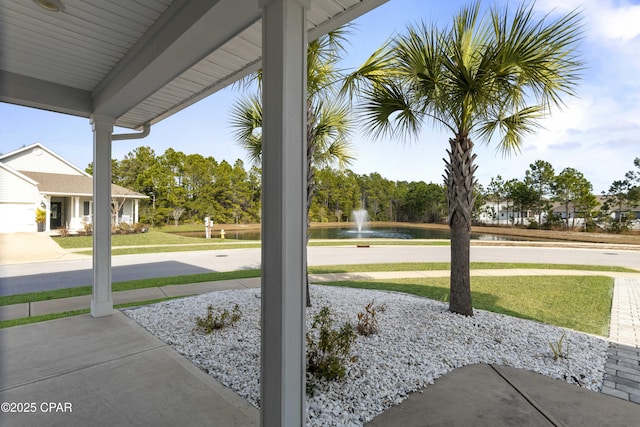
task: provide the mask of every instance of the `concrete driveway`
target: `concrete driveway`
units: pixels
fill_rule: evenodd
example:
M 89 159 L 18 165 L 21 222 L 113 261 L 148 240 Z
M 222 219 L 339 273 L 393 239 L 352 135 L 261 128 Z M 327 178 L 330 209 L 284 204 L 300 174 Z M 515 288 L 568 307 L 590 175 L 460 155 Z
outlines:
M 53 241 L 51 237 L 46 232 L 32 233 L 22 232 L 24 233 L 0 233 L 0 265 L 28 263 L 45 261 L 66 260 L 79 258 L 84 256 L 71 253 L 66 251 Z

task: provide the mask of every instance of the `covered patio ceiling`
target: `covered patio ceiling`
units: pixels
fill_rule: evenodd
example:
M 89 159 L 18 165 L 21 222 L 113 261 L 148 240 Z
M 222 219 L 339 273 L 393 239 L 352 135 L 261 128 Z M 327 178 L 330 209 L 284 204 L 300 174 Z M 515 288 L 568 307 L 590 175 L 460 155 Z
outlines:
M 229 85 L 261 67 L 262 42 L 261 3 L 269 3 L 258 0 L 121 0 L 99 1 L 73 0 L 0 0 L 0 101 L 84 117 L 100 114 L 116 118 L 115 126 L 141 130 L 144 124 L 152 125 Z M 346 23 L 381 4 L 387 0 L 311 0 L 307 15 L 308 39 L 313 39 Z M 60 7 L 60 11 L 47 10 L 39 4 L 51 8 Z

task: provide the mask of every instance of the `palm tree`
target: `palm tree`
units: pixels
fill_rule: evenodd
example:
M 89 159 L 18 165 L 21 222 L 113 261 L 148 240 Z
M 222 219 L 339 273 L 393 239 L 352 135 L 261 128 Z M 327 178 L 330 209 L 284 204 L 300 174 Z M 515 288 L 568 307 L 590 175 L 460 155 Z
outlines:
M 519 151 L 524 136 L 534 131 L 539 119 L 550 113 L 553 107 L 562 107 L 561 95 L 573 95 L 582 63 L 575 49 L 581 35 L 580 13 L 574 11 L 554 21 L 548 15 L 538 21 L 534 16 L 533 5 L 519 5 L 513 15 L 508 8 L 492 8 L 489 13 L 481 16 L 479 2 L 461 9 L 454 18 L 452 27 L 441 30 L 424 25 L 410 26 L 407 33 L 386 44 L 371 56 L 362 67 L 351 75 L 347 84 L 353 89 L 360 89 L 365 128 L 373 135 L 417 135 L 422 125 L 429 122 L 451 132 L 444 178 L 447 190 L 451 236 L 451 255 L 450 312 L 472 316 L 469 264 L 470 231 L 474 198 L 475 171 L 472 136 L 487 143 L 498 133 L 497 147 L 504 155 Z
M 349 105 L 345 101 L 345 92 L 339 91 L 344 75 L 335 67 L 344 52 L 343 42 L 345 41 L 346 28 L 342 27 L 309 43 L 307 51 L 307 133 L 305 144 L 307 148 L 307 199 L 306 203 L 307 229 L 307 242 L 310 238 L 309 211 L 316 192 L 315 179 L 315 171 L 324 167 L 334 165 L 343 168 L 353 160 L 351 153 L 351 145 L 348 139 L 351 126 Z M 235 131 L 235 140 L 247 150 L 251 161 L 256 164 L 260 164 L 262 151 L 262 102 L 259 94 L 240 99 L 232 110 L 231 124 Z M 262 73 L 259 71 L 246 79 L 244 84 L 256 82 L 261 90 Z M 308 275 L 307 278 L 307 306 L 311 305 L 308 289 Z

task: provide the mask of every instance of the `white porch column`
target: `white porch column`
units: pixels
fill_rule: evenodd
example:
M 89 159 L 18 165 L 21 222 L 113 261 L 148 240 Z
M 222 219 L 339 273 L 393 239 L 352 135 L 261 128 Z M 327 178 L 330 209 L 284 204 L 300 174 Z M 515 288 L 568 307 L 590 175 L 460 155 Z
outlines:
M 263 36 L 263 129 L 262 176 L 263 195 L 262 218 L 262 297 L 261 426 L 304 426 L 305 376 L 305 306 L 306 212 L 305 208 L 306 194 L 306 10 L 309 6 L 309 0 L 261 0 Z
M 134 199 L 134 214 L 133 223 L 136 224 L 139 222 L 139 201 L 138 199 Z
M 80 204 L 80 198 L 79 196 L 75 196 L 74 198 L 73 196 L 74 207 L 74 211 L 71 222 L 71 223 L 74 224 L 69 226 L 75 230 L 79 229 L 81 225 Z
M 111 165 L 111 148 L 114 119 L 106 116 L 96 115 L 91 118 L 94 136 L 93 143 L 93 270 L 93 285 L 91 305 L 91 316 L 96 317 L 111 315 L 113 308 L 111 274 L 111 178 L 112 174 Z
M 45 209 L 46 213 L 45 212 L 46 217 L 45 226 L 45 232 L 48 232 L 47 233 L 51 231 L 50 216 L 51 218 L 51 196 L 47 195 L 46 198 L 46 205 Z

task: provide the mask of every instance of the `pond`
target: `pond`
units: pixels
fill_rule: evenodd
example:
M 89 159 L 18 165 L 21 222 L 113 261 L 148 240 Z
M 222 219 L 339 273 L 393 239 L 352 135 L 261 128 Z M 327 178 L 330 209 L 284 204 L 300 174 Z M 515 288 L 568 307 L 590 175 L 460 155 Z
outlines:
M 449 230 L 445 229 L 405 227 L 398 226 L 388 227 L 390 226 L 380 227 L 371 226 L 359 231 L 351 227 L 320 227 L 311 229 L 311 239 L 318 239 L 421 239 L 441 239 L 448 240 L 450 236 Z M 484 233 L 471 233 L 471 240 L 500 241 L 517 241 L 534 240 L 530 238 L 522 238 L 514 236 L 497 235 Z M 226 231 L 225 235 L 227 239 L 248 240 L 260 240 L 260 231 L 239 231 Z M 205 237 L 204 231 L 202 232 L 190 232 L 176 233 L 184 236 L 193 237 Z M 218 232 L 214 231 L 212 237 L 219 237 Z

